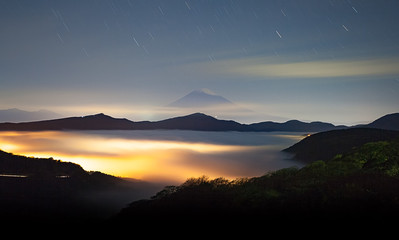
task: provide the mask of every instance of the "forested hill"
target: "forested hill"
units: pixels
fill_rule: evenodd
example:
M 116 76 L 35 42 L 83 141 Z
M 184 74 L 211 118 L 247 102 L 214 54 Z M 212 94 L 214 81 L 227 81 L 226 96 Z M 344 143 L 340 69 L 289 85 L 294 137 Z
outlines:
M 380 223 L 381 219 L 391 219 L 399 214 L 399 148 L 399 140 L 393 141 L 383 141 L 366 143 L 355 149 L 339 155 L 326 161 L 315 161 L 300 169 L 296 168 L 286 168 L 258 177 L 247 179 L 239 179 L 231 181 L 223 178 L 211 180 L 206 177 L 189 179 L 180 186 L 169 186 L 149 200 L 143 200 L 134 202 L 120 212 L 113 220 L 118 223 L 123 223 L 146 219 L 178 219 L 186 221 L 197 219 L 205 221 L 214 220 L 218 222 L 231 221 L 244 223 L 251 219 L 256 219 L 262 223 L 279 221 L 286 224 L 287 220 L 293 220 L 298 224 L 304 223 L 309 224 L 317 223 L 327 224 Z
M 305 138 L 299 142 L 283 151 L 294 154 L 294 157 L 298 160 L 309 163 L 318 160 L 326 160 L 330 159 L 336 155 L 347 152 L 368 142 L 389 141 L 399 138 L 399 131 L 394 131 L 369 128 L 352 128 L 350 129 L 336 130 L 317 133 Z

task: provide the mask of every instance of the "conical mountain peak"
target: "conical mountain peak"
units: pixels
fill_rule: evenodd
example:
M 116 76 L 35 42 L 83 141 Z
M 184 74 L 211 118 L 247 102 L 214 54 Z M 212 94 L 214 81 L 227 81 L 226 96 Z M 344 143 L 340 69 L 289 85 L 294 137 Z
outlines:
M 222 96 L 216 94 L 210 90 L 208 89 L 201 89 L 199 90 L 195 90 L 186 95 L 172 103 L 168 105 L 169 107 L 190 108 L 214 107 L 224 105 L 234 105 L 232 102 Z

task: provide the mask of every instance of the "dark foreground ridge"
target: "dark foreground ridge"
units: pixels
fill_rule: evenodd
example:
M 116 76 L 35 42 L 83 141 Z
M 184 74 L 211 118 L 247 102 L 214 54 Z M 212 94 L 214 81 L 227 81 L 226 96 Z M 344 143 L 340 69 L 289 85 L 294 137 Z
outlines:
M 353 129 L 337 130 L 317 133 L 305 138 L 299 142 L 288 148 L 283 150 L 284 151 L 294 154 L 295 158 L 298 160 L 308 163 L 318 160 L 329 160 L 338 154 L 342 154 L 369 142 L 382 141 L 390 141 L 399 138 L 399 131 L 393 131 L 380 129 L 366 128 L 351 128 Z
M 357 221 L 372 222 L 397 216 L 399 212 L 399 139 L 391 141 L 383 141 L 371 142 L 334 157 L 326 161 L 315 161 L 300 169 L 294 168 L 287 168 L 272 172 L 260 177 L 230 181 L 222 178 L 211 180 L 206 177 L 189 179 L 180 186 L 167 186 L 150 200 L 143 200 L 134 202 L 120 212 L 112 221 L 117 222 L 132 222 L 138 219 L 186 219 L 195 218 L 243 221 L 249 219 L 267 220 L 272 221 L 294 219 L 298 224 L 308 220 L 314 222 L 323 221 L 323 225 L 328 222 Z
M 134 180 L 126 180 L 98 172 L 87 172 L 80 166 L 76 164 L 52 159 L 36 158 L 29 158 L 0 151 L 0 211 L 2 219 L 8 222 L 20 221 L 32 223 L 38 223 L 93 223 L 106 219 L 126 205 L 133 198 L 138 199 L 145 198 L 159 188 L 150 184 Z

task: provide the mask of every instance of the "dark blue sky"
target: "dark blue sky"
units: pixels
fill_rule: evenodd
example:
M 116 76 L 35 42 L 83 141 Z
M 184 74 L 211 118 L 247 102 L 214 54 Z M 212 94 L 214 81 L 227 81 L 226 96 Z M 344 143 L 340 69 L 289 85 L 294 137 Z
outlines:
M 0 108 L 48 109 L 67 114 L 86 114 L 102 112 L 117 116 L 126 116 L 132 119 L 156 119 L 166 114 L 162 107 L 195 89 L 207 88 L 233 101 L 262 114 L 305 120 L 320 120 L 338 123 L 352 123 L 370 120 L 391 112 L 399 112 L 399 0 L 288 0 L 282 1 L 220 0 L 216 1 L 172 0 L 111 0 L 105 1 L 70 0 L 58 1 L 0 0 Z

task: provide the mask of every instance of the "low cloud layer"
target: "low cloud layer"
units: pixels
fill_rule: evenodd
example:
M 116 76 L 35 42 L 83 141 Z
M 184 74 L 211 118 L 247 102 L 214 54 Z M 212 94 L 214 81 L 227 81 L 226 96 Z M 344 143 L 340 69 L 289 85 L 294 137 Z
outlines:
M 222 176 L 233 179 L 239 177 L 259 176 L 269 171 L 301 164 L 287 159 L 286 155 L 282 154 L 280 150 L 293 144 L 301 139 L 302 135 L 281 135 L 258 133 L 247 133 L 229 132 L 225 133 L 213 132 L 171 131 L 90 131 L 88 132 L 1 132 L 0 137 L 1 149 L 16 154 L 39 157 L 50 157 L 79 164 L 86 170 L 100 171 L 113 175 L 139 179 L 149 181 L 181 182 L 190 177 L 198 177 L 202 175 L 206 175 L 213 178 Z

